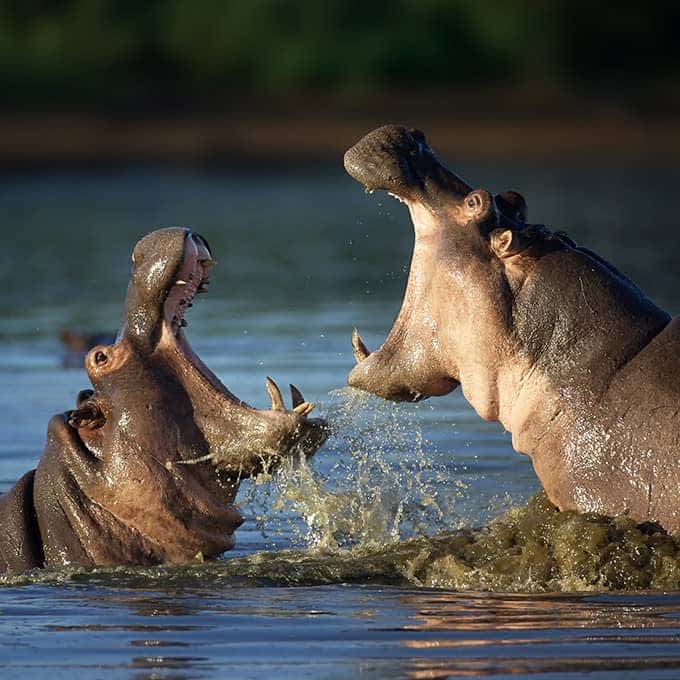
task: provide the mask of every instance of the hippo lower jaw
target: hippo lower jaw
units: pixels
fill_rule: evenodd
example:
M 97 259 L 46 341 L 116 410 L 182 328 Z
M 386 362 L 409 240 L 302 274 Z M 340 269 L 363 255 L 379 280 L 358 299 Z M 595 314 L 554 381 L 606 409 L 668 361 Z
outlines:
M 375 352 L 369 352 L 355 327 L 352 337 L 353 352 L 357 364 L 350 372 L 348 378 L 349 386 L 366 391 L 388 400 L 417 402 L 433 396 L 443 396 L 453 391 L 460 383 L 455 377 L 444 375 L 436 359 L 431 360 L 421 356 L 406 343 L 395 340 L 398 333 L 392 332 L 382 347 Z
M 222 440 L 213 442 L 212 452 L 206 457 L 199 457 L 196 462 L 210 461 L 219 469 L 225 469 L 241 478 L 257 473 L 291 453 L 297 452 L 310 457 L 324 443 L 329 433 L 324 419 L 308 417 L 316 405 L 305 400 L 300 390 L 291 384 L 291 408 L 287 410 L 279 386 L 268 376 L 264 382 L 271 404 L 271 409 L 257 409 L 235 396 L 204 363 L 194 352 L 182 330 L 177 334 L 172 333 L 165 323 L 158 351 L 173 357 L 172 362 L 176 366 L 181 380 L 190 388 L 191 392 L 201 394 L 202 402 L 196 409 L 198 416 L 207 410 L 219 414 L 221 419 L 231 424 L 238 423 L 244 425 L 237 434 L 233 432 L 216 434 Z M 211 427 L 206 427 L 206 436 L 210 441 Z M 195 461 L 190 459 L 182 462 L 191 463 Z
M 459 377 L 447 364 L 441 352 L 437 332 L 438 324 L 437 311 L 428 302 L 429 276 L 425 273 L 434 255 L 427 246 L 415 250 L 411 265 L 411 270 L 401 309 L 386 340 L 380 348 L 374 352 L 369 351 L 355 327 L 352 336 L 352 346 L 356 365 L 348 375 L 348 385 L 390 400 L 417 402 L 433 396 L 444 396 L 460 386 Z M 410 208 L 417 237 L 419 233 L 430 229 L 428 215 L 422 215 L 422 209 L 410 199 L 402 199 Z

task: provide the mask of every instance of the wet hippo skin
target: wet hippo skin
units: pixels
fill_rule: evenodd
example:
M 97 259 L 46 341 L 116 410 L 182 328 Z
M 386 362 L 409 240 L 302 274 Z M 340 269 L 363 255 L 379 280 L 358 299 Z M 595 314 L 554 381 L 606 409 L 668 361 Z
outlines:
M 0 498 L 0 572 L 18 573 L 34 567 L 76 565 L 149 565 L 166 562 L 179 563 L 216 556 L 233 546 L 233 532 L 244 520 L 233 504 L 240 480 L 294 453 L 313 454 L 327 437 L 325 422 L 307 417 L 313 408 L 292 385 L 293 409 L 287 410 L 277 385 L 267 378 L 272 410 L 256 410 L 234 396 L 193 352 L 186 337 L 184 316 L 197 294 L 207 291 L 213 259 L 205 239 L 185 228 L 156 230 L 142 239 L 134 248 L 132 272 L 126 298 L 122 328 L 113 344 L 96 346 L 87 353 L 84 364 L 93 387 L 78 394 L 75 409 L 51 418 L 45 449 L 37 467 Z
M 440 163 L 419 130 L 391 125 L 373 131 L 345 153 L 347 172 L 370 190 L 385 190 L 408 206 L 416 234 L 409 277 L 401 309 L 384 345 L 371 354 L 355 330 L 352 341 L 357 364 L 348 377 L 349 384 L 392 400 L 415 400 L 448 393 L 460 385 L 466 398 L 482 418 L 500 422 L 512 434 L 513 448 L 531 457 L 535 471 L 553 503 L 561 508 L 656 521 L 673 533 L 680 531 L 680 321 L 653 304 L 635 284 L 594 252 L 579 246 L 565 234 L 527 221 L 527 206 L 520 194 L 510 191 L 493 196 L 483 189 L 474 189 Z

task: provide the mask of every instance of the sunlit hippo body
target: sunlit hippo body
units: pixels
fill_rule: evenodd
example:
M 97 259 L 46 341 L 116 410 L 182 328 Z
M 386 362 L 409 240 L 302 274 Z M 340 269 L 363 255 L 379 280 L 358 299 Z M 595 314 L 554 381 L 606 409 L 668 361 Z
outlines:
M 577 245 L 562 233 L 526 223 L 526 204 L 520 195 L 510 191 L 493 197 L 486 190 L 474 190 L 437 160 L 420 131 L 389 125 L 367 135 L 345 154 L 345 169 L 369 190 L 385 190 L 408 205 L 415 231 L 414 251 L 402 308 L 383 347 L 370 355 L 356 331 L 352 340 L 358 364 L 349 375 L 349 384 L 389 399 L 412 400 L 450 393 L 459 383 L 467 399 L 482 418 L 500 422 L 512 434 L 513 448 L 530 456 L 536 473 L 553 503 L 560 508 L 629 516 L 638 521 L 655 521 L 671 532 L 680 532 L 680 323 L 651 302 L 635 284 L 594 253 Z
M 180 563 L 216 556 L 233 546 L 233 532 L 244 520 L 233 504 L 240 480 L 296 451 L 313 454 L 326 438 L 325 424 L 319 419 L 306 418 L 313 407 L 292 387 L 294 410 L 286 410 L 277 386 L 267 379 L 273 410 L 256 410 L 235 397 L 192 351 L 183 330 L 185 313 L 196 293 L 206 291 L 212 260 L 205 240 L 186 229 L 175 228 L 156 231 L 143 238 L 134 249 L 132 273 L 125 304 L 124 322 L 115 344 L 95 347 L 86 355 L 85 366 L 94 389 L 79 393 L 75 410 L 53 417 L 49 424 L 46 447 L 36 470 L 28 473 L 0 499 L 0 572 L 20 572 L 42 566 Z

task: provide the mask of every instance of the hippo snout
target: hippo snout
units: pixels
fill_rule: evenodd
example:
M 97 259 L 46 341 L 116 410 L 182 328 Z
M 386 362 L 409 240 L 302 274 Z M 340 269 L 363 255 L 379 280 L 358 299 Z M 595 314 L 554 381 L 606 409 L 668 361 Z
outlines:
M 424 134 L 418 130 L 395 125 L 388 125 L 375 130 L 364 137 L 345 153 L 344 164 L 347 172 L 369 190 L 384 190 L 402 196 L 410 189 L 423 188 L 418 167 L 425 142 Z
M 368 191 L 383 190 L 406 202 L 420 200 L 435 206 L 447 198 L 461 199 L 471 191 L 471 187 L 442 164 L 429 146 L 423 132 L 415 128 L 396 125 L 386 125 L 367 134 L 345 153 L 344 164 L 348 174 L 361 183 Z

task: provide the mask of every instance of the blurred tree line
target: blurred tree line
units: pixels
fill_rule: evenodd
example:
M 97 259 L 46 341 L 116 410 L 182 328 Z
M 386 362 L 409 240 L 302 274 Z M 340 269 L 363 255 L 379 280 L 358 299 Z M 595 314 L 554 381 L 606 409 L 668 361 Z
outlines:
M 241 93 L 245 97 L 291 97 L 314 94 L 348 100 L 362 92 L 480 86 L 502 83 L 514 84 L 610 80 L 630 82 L 677 78 L 680 47 L 675 31 L 680 15 L 679 2 L 598 3 L 575 0 L 521 2 L 508 0 L 397 0 L 378 2 L 353 0 L 0 0 L 0 103 L 6 108 L 61 108 L 111 106 L 122 108 L 156 108 L 182 101 L 187 109 L 225 101 L 226 93 Z

